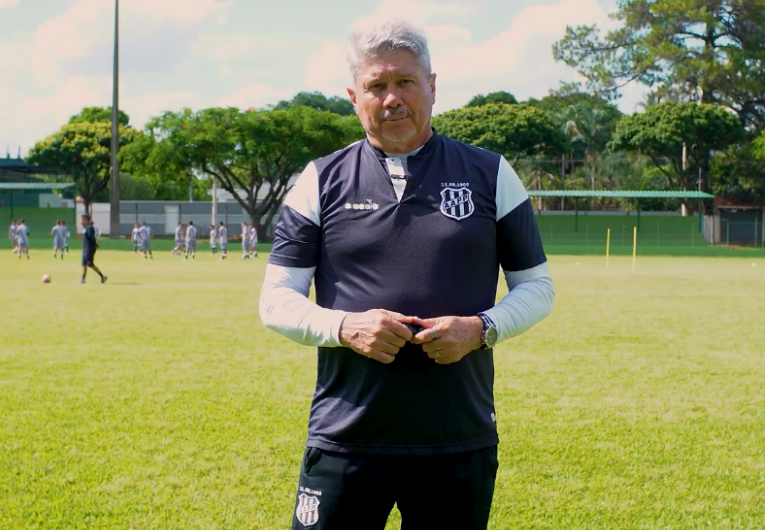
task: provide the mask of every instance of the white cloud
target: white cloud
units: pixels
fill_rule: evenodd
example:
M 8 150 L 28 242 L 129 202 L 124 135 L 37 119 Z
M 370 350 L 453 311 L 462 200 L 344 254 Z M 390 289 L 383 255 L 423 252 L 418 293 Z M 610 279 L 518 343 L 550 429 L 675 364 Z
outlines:
M 459 4 L 424 2 L 413 0 L 387 0 L 371 15 L 362 17 L 351 26 L 361 27 L 385 13 L 408 12 L 414 13 L 411 20 L 423 26 L 429 38 L 433 68 L 438 75 L 438 91 L 436 113 L 463 105 L 474 95 L 499 90 L 507 90 L 521 99 L 544 96 L 552 88 L 557 88 L 560 80 L 573 81 L 579 78 L 574 70 L 552 58 L 552 44 L 563 36 L 567 25 L 596 24 L 605 29 L 614 25 L 596 0 L 562 0 L 552 5 L 537 5 L 526 8 L 511 21 L 507 29 L 482 42 L 467 29 L 459 25 L 462 18 L 471 14 L 475 8 Z M 327 43 L 309 59 L 304 72 L 305 83 L 309 89 L 323 91 L 330 94 L 342 94 L 350 79 L 344 56 L 344 45 L 340 43 Z M 638 86 L 626 93 L 622 105 L 638 100 L 644 92 Z M 443 22 L 434 25 L 434 19 Z
M 163 72 L 172 71 L 178 64 L 189 43 L 202 27 L 222 23 L 231 3 L 211 0 L 133 0 L 122 4 L 120 17 L 121 61 L 122 71 Z M 114 7 L 112 0 L 77 0 L 67 11 L 46 21 L 35 31 L 31 54 L 31 67 L 38 83 L 44 84 L 73 72 L 77 75 L 101 75 L 110 71 L 113 40 Z
M 28 67 L 28 47 L 25 43 L 16 41 L 6 41 L 0 40 L 0 70 L 4 73 L 25 71 Z
M 109 77 L 98 78 L 74 76 L 59 85 L 49 94 L 42 96 L 29 96 L 17 90 L 0 87 L 0 124 L 0 148 L 5 149 L 8 145 L 14 154 L 17 146 L 22 145 L 24 152 L 38 141 L 53 133 L 72 116 L 86 106 L 109 105 L 111 90 L 111 81 Z
M 186 90 L 150 91 L 136 94 L 131 93 L 131 84 L 125 84 L 121 89 L 121 99 L 120 108 L 129 114 L 131 124 L 137 128 L 141 128 L 151 118 L 160 114 L 165 111 L 178 111 L 185 107 L 194 107 L 199 104 L 202 98 L 198 93 Z
M 265 35 L 252 32 L 230 32 L 217 31 L 201 33 L 188 46 L 189 56 L 195 60 L 202 58 L 211 59 L 216 69 L 223 74 L 239 74 L 244 73 L 251 78 L 258 74 L 257 68 L 277 54 L 300 45 L 290 35 Z
M 222 99 L 218 104 L 225 107 L 231 106 L 242 108 L 262 108 L 269 104 L 274 104 L 283 99 L 288 98 L 291 94 L 284 90 L 275 88 L 259 83 L 255 83 L 249 85 Z
M 19 3 L 20 3 L 21 0 L 0 0 L 0 9 L 1 9 L 13 6 Z
M 404 13 L 406 20 L 418 25 L 425 25 L 437 20 L 445 19 L 449 20 L 460 19 L 474 14 L 478 8 L 475 2 L 412 0 L 384 0 L 373 13 L 360 17 L 353 22 L 351 26 L 353 30 L 359 30 L 377 23 L 382 19 L 392 18 Z

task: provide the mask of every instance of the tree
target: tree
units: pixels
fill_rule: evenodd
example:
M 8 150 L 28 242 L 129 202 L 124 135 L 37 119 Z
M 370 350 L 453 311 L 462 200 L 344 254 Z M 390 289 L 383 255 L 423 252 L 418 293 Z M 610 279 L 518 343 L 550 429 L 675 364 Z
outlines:
M 589 166 L 590 189 L 596 189 L 598 180 L 598 162 L 612 136 L 618 122 L 623 115 L 616 106 L 601 97 L 581 91 L 581 86 L 577 83 L 562 83 L 559 89 L 550 91 L 549 95 L 539 100 L 531 99 L 528 103 L 547 112 L 558 121 L 565 135 L 570 139 L 571 151 L 568 155 L 564 154 L 564 158 L 569 160 L 573 171 L 577 160 L 584 160 L 584 164 Z M 567 166 L 565 159 L 562 165 Z
M 241 111 L 235 108 L 212 108 L 194 112 L 188 109 L 179 113 L 167 113 L 149 122 L 147 129 L 148 142 L 126 152 L 132 163 L 143 156 L 137 153 L 149 151 L 144 158 L 147 171 L 165 175 L 178 174 L 197 174 L 215 178 L 220 186 L 231 194 L 247 212 L 260 233 L 263 227 L 270 225 L 289 189 L 291 180 L 312 160 L 330 153 L 364 136 L 363 130 L 356 116 L 343 116 L 298 105 L 290 105 L 285 110 Z
M 476 107 L 466 107 L 445 112 L 433 118 L 434 127 L 441 133 L 460 141 L 500 153 L 513 163 L 517 163 L 519 159 L 540 154 L 556 154 L 566 149 L 567 141 L 559 126 L 549 114 L 537 108 L 524 104 L 488 104 Z
M 187 121 L 194 115 L 189 108 L 179 113 L 167 112 L 160 116 L 152 119 L 146 125 L 147 132 L 130 145 L 120 151 L 120 164 L 123 169 L 151 183 L 155 190 L 157 200 L 187 200 L 189 186 L 194 187 L 198 172 L 195 168 L 189 149 L 191 139 L 186 136 Z
M 712 193 L 755 203 L 762 203 L 762 199 L 765 195 L 765 157 L 765 153 L 760 153 L 757 148 L 759 142 L 730 146 L 726 152 L 716 154 L 712 157 L 710 175 Z
M 753 145 L 753 155 L 760 159 L 765 160 L 765 129 L 763 129 L 758 137 L 754 140 Z
M 475 96 L 467 103 L 466 107 L 476 107 L 488 104 L 517 104 L 518 102 L 514 95 L 505 91 L 500 91 L 494 92 L 485 95 L 480 94 Z
M 79 113 L 71 117 L 68 123 L 73 124 L 85 122 L 91 123 L 100 122 L 106 122 L 111 123 L 112 113 L 112 107 L 86 107 Z M 120 109 L 118 112 L 118 121 L 121 126 L 125 127 L 129 126 L 129 116 Z
M 303 106 L 312 108 L 319 111 L 326 111 L 345 116 L 355 115 L 355 110 L 350 100 L 336 96 L 332 96 L 328 98 L 320 92 L 300 92 L 294 96 L 291 101 L 287 101 L 283 100 L 273 107 L 276 110 L 285 110 L 291 106 Z
M 698 168 L 705 163 L 709 152 L 723 150 L 740 141 L 744 135 L 744 130 L 736 116 L 725 109 L 711 105 L 698 105 L 691 103 L 668 102 L 650 106 L 644 112 L 625 117 L 618 123 L 613 139 L 608 145 L 611 150 L 623 150 L 637 152 L 648 156 L 652 162 L 667 178 L 674 189 L 688 190 L 697 185 Z M 687 146 L 687 167 L 683 168 L 683 143 Z
M 111 164 L 110 154 L 111 142 L 111 123 L 103 121 L 92 122 L 80 120 L 65 125 L 57 132 L 36 144 L 31 150 L 28 159 L 30 163 L 59 169 L 63 173 L 69 175 L 74 179 L 87 212 L 92 213 L 91 204 L 98 193 L 108 188 Z M 142 134 L 138 131 L 123 125 L 119 126 L 120 146 L 128 145 Z
M 578 69 L 588 81 L 588 85 L 594 92 L 615 97 L 620 88 L 634 80 L 654 89 L 653 101 L 694 101 L 725 106 L 737 112 L 744 125 L 762 127 L 765 120 L 765 0 L 622 0 L 614 17 L 622 26 L 602 37 L 597 26 L 568 27 L 564 38 L 553 46 L 554 58 Z

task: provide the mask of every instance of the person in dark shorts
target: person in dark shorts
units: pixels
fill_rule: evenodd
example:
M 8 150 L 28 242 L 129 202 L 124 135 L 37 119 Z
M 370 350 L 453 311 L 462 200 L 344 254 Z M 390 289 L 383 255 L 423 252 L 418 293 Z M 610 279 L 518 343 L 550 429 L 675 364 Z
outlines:
M 503 155 L 460 142 L 436 132 L 430 122 L 437 90 L 425 34 L 405 21 L 392 21 L 352 34 L 348 56 L 353 82 L 347 90 L 367 137 L 308 164 L 288 194 L 281 209 L 260 297 L 260 318 L 267 327 L 300 344 L 317 347 L 317 379 L 308 424 L 308 435 L 295 495 L 292 530 L 383 530 L 393 506 L 398 505 L 404 530 L 487 530 L 498 467 L 498 430 L 493 389 L 495 344 L 530 330 L 553 310 L 554 291 L 533 206 L 523 183 Z M 497 302 L 498 276 L 501 270 L 509 292 Z M 308 298 L 313 284 L 316 298 Z
M 95 228 L 89 215 L 86 214 L 81 216 L 81 224 L 84 229 L 82 241 L 82 260 L 83 272 L 81 282 L 85 284 L 88 267 L 92 268 L 101 278 L 101 283 L 105 283 L 107 278 L 94 263 L 94 259 L 96 251 L 100 247 L 97 241 L 96 236 Z

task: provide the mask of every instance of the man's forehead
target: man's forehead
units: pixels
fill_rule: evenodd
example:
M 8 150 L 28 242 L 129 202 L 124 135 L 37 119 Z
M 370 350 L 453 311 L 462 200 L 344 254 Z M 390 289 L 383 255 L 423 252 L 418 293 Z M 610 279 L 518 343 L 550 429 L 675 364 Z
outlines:
M 411 77 L 424 74 L 424 70 L 422 66 L 410 52 L 400 52 L 371 58 L 362 63 L 359 72 L 359 79 L 365 79 L 391 77 Z

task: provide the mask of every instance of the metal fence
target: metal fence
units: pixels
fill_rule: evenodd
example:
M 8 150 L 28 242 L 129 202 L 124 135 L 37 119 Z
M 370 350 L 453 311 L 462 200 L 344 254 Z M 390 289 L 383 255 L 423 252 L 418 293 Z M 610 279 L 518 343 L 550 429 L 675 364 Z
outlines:
M 64 220 L 70 227 L 71 234 L 75 234 L 77 221 L 74 208 L 65 208 L 11 207 L 2 206 L 0 209 L 0 227 L 2 227 L 2 239 L 6 239 L 9 227 L 12 220 L 19 220 L 23 219 L 30 232 L 30 237 L 35 238 L 45 238 L 50 237 L 51 230 L 58 220 Z
M 581 212 L 577 214 L 557 214 L 543 212 L 536 217 L 545 247 L 583 247 L 584 251 L 605 248 L 609 236 L 611 248 L 617 250 L 621 248 L 632 249 L 634 228 L 637 228 L 638 238 L 640 246 L 685 247 L 707 245 L 699 217 L 682 217 L 678 215 L 656 214 L 647 214 L 603 212 Z
M 712 244 L 716 245 L 735 246 L 761 247 L 765 246 L 765 224 L 760 219 L 756 218 L 749 221 L 737 221 L 716 216 L 709 216 L 705 218 L 704 229 L 706 239 Z

